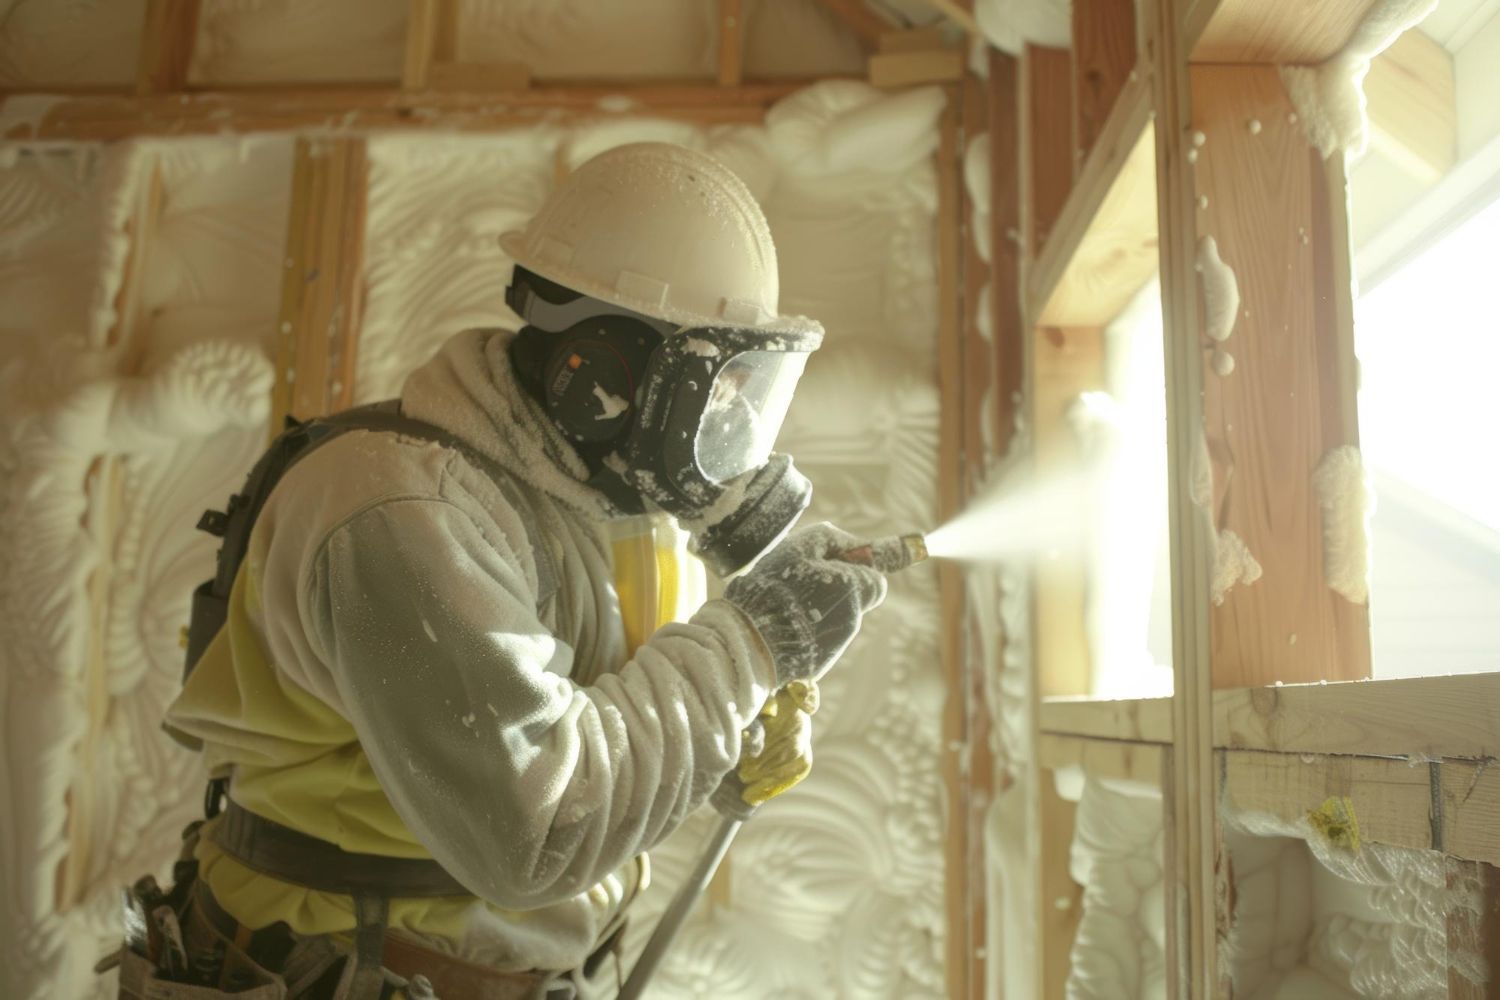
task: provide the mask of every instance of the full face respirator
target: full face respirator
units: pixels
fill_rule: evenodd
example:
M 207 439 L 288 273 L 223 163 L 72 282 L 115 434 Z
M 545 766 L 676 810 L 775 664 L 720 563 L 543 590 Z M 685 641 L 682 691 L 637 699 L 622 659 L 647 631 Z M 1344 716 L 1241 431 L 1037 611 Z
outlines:
M 659 510 L 674 515 L 692 535 L 692 550 L 718 575 L 724 578 L 744 569 L 783 538 L 811 502 L 811 485 L 786 456 L 771 451 L 808 357 L 821 343 L 820 332 L 788 333 L 728 327 L 685 328 L 572 292 L 518 266 L 506 300 L 526 324 L 511 344 L 511 358 L 519 378 L 591 468 L 592 484 L 627 514 Z

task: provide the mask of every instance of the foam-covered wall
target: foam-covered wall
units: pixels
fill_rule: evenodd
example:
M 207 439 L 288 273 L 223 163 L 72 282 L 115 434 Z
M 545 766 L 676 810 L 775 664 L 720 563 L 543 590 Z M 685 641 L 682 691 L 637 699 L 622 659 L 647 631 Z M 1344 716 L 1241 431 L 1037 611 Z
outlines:
M 3 583 L 0 587 L 0 702 L 6 823 L 0 826 L 0 927 L 5 996 L 85 997 L 98 990 L 87 970 L 118 931 L 117 889 L 142 871 L 161 871 L 200 795 L 199 763 L 159 734 L 160 713 L 180 677 L 179 626 L 186 621 L 188 595 L 212 562 L 212 540 L 191 530 L 203 507 L 220 504 L 264 442 L 271 377 L 264 347 L 274 326 L 283 222 L 286 212 L 287 142 L 214 142 L 19 152 L 11 146 L 0 177 L 0 300 L 6 304 L 0 374 Z M 155 170 L 166 190 L 156 239 L 137 257 L 145 322 L 111 343 L 127 251 L 126 220 Z
M 1160 788 L 1132 782 L 1087 777 L 1078 788 L 1074 835 L 1069 860 L 1070 878 L 1083 888 L 1082 911 L 1071 952 L 1066 989 L 1069 1000 L 1162 1000 L 1166 997 L 1163 804 Z
M 0 168 L 0 351 L 4 517 L 0 519 L 0 708 L 7 824 L 0 828 L 0 963 L 7 997 L 107 996 L 87 969 L 114 942 L 118 886 L 151 869 L 163 877 L 181 827 L 199 808 L 199 765 L 156 728 L 180 675 L 179 635 L 191 587 L 211 570 L 212 540 L 191 530 L 201 509 L 222 503 L 264 441 L 290 175 L 290 138 L 221 138 L 97 148 L 5 148 Z M 661 137 L 712 151 L 740 171 L 763 201 L 781 252 L 782 308 L 818 316 L 828 327 L 827 345 L 811 362 L 779 446 L 795 454 L 818 489 L 812 516 L 870 534 L 933 524 L 937 423 L 934 151 L 943 96 L 931 89 L 890 97 L 859 83 L 819 85 L 776 106 L 763 127 L 696 128 L 644 120 L 486 136 L 372 136 L 364 314 L 356 389 L 361 399 L 385 397 L 453 331 L 510 319 L 500 298 L 510 269 L 494 237 L 525 220 L 553 185 L 557 168 L 623 141 Z M 825 684 L 813 777 L 746 828 L 730 857 L 729 905 L 704 905 L 660 973 L 655 995 L 916 997 L 942 994 L 943 882 L 936 590 L 929 570 L 894 581 L 890 600 Z M 155 170 L 162 177 L 164 208 L 143 260 L 143 324 L 118 346 L 108 344 L 128 244 L 124 226 Z M 701 814 L 654 855 L 656 886 L 637 904 L 635 948 L 694 858 L 712 818 Z

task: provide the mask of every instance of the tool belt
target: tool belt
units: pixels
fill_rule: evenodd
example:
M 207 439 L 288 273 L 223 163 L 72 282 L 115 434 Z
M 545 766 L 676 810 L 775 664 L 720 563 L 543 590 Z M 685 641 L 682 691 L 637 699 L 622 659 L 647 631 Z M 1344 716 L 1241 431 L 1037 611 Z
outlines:
M 354 902 L 356 925 L 349 943 L 330 935 L 298 936 L 282 921 L 257 930 L 246 928 L 220 907 L 206 884 L 198 880 L 194 853 L 202 823 L 189 826 L 171 892 L 163 893 L 150 876 L 138 881 L 125 895 L 126 944 L 99 964 L 98 971 L 120 966 L 120 1000 L 384 1000 L 401 996 L 413 1000 L 567 1000 L 576 994 L 570 973 L 504 972 L 437 951 L 407 937 L 387 933 L 389 899 L 473 895 L 432 859 L 408 859 L 353 853 L 250 812 L 229 801 L 220 822 L 206 831 L 214 843 L 245 866 L 264 875 L 312 889 L 350 896 Z M 582 972 L 590 977 L 620 945 L 623 924 L 586 960 Z

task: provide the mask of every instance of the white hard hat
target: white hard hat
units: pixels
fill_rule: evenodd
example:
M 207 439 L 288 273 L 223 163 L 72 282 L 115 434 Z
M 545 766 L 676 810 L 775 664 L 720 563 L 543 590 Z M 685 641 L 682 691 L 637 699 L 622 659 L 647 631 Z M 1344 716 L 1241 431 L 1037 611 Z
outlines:
M 522 231 L 505 233 L 500 239 L 502 247 L 520 266 L 579 293 L 683 326 L 728 326 L 796 333 L 822 331 L 816 320 L 778 316 L 779 281 L 776 252 L 764 214 L 744 183 L 726 167 L 708 155 L 667 143 L 651 142 L 615 147 L 585 162 L 563 181 Z

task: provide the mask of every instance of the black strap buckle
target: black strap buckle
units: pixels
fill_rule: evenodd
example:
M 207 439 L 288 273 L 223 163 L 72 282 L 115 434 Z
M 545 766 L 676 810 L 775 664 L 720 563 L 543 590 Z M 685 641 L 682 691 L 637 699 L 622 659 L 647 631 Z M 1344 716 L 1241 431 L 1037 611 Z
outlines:
M 229 518 L 227 513 L 214 510 L 206 510 L 203 514 L 196 526 L 198 530 L 208 533 L 216 537 L 223 538 L 227 531 Z

